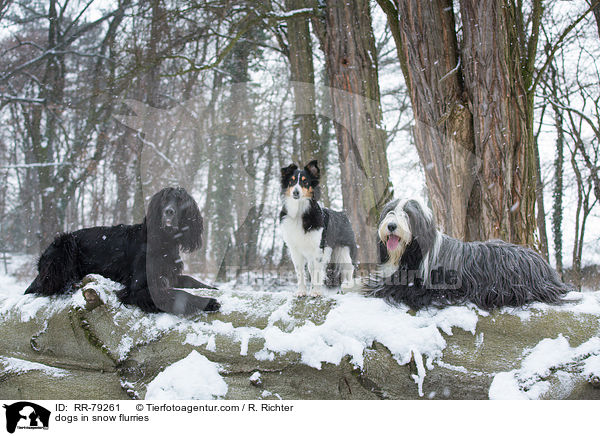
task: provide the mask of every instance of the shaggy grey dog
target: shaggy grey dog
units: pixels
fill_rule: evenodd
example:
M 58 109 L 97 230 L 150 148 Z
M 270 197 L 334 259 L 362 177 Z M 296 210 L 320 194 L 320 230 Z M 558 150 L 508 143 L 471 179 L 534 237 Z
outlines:
M 396 303 L 403 303 L 416 310 L 426 306 L 445 306 L 469 301 L 486 310 L 504 306 L 518 307 L 536 301 L 556 304 L 561 302 L 564 294 L 573 289 L 561 281 L 558 275 L 540 255 L 531 249 L 497 240 L 485 242 L 462 242 L 438 231 L 430 210 L 416 200 L 393 200 L 383 209 L 378 229 L 379 257 L 380 263 L 377 274 L 371 277 L 366 284 L 366 291 L 371 295 L 384 298 Z

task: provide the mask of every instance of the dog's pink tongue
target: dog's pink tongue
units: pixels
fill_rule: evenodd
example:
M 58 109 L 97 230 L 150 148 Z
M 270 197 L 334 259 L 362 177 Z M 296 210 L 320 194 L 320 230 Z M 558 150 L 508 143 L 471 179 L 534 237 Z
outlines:
M 387 240 L 387 247 L 388 251 L 392 251 L 396 249 L 399 243 L 399 237 L 395 235 L 390 235 Z

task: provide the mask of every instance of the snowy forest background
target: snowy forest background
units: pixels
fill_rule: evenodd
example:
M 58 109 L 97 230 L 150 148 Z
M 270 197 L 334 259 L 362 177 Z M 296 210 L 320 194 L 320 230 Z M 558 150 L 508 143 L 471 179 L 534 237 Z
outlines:
M 391 195 L 427 197 L 445 231 L 463 239 L 500 238 L 533 246 L 573 283 L 598 277 L 600 258 L 600 180 L 598 174 L 600 138 L 600 7 L 597 1 L 485 0 L 379 1 L 192 1 L 188 0 L 46 1 L 0 0 L 0 252 L 38 254 L 58 232 L 99 225 L 141 222 L 146 200 L 163 185 L 179 184 L 191 191 L 201 207 L 205 224 L 204 246 L 186 261 L 192 271 L 216 275 L 223 264 L 250 269 L 275 268 L 287 260 L 277 226 L 280 207 L 279 168 L 317 157 L 324 173 L 323 204 L 349 211 L 363 251 L 373 251 L 373 216 Z M 374 101 L 358 109 L 330 89 L 342 89 Z M 496 56 L 478 49 L 477 38 L 501 45 Z M 463 194 L 463 185 L 478 186 L 477 200 Z M 499 112 L 486 111 L 487 101 L 502 102 Z M 348 157 L 349 149 L 363 156 L 361 166 Z M 371 194 L 372 204 L 365 203 L 364 191 Z M 475 175 L 469 156 L 479 165 Z

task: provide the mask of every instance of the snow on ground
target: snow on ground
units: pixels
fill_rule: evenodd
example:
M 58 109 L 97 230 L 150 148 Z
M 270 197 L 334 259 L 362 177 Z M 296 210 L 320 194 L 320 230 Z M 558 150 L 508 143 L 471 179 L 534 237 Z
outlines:
M 68 371 L 58 368 L 53 367 L 16 358 L 0 357 L 0 366 L 2 370 L 9 373 L 18 374 L 34 371 L 40 371 L 52 377 L 60 378 L 69 375 Z
M 560 334 L 556 339 L 546 338 L 539 342 L 526 356 L 521 363 L 521 367 L 512 371 L 499 373 L 495 376 L 490 387 L 489 395 L 490 399 L 539 399 L 550 389 L 551 385 L 547 378 L 554 372 L 559 376 L 567 374 L 567 370 L 572 370 L 578 367 L 583 367 L 583 375 L 589 379 L 600 377 L 600 338 L 594 337 L 577 347 L 571 347 L 568 340 Z
M 145 400 L 208 400 L 222 398 L 227 394 L 228 386 L 219 372 L 221 368 L 216 364 L 194 350 L 185 358 L 169 366 L 155 377 L 148 385 Z
M 358 367 L 363 366 L 365 350 L 377 341 L 387 347 L 400 364 L 405 364 L 414 359 L 419 371 L 415 379 L 420 392 L 427 368 L 432 368 L 433 361 L 440 357 L 446 344 L 441 332 L 451 335 L 454 326 L 474 333 L 477 321 L 477 311 L 468 307 L 453 307 L 441 310 L 421 311 L 415 316 L 408 314 L 406 310 L 389 306 L 384 301 L 355 294 L 343 295 L 332 293 L 322 299 L 307 300 L 307 305 L 331 304 L 332 308 L 323 322 L 319 323 L 293 316 L 293 309 L 296 298 L 292 287 L 286 286 L 274 291 L 257 291 L 255 287 L 230 283 L 219 285 L 224 294 L 219 296 L 222 314 L 241 313 L 252 318 L 268 317 L 266 328 L 239 326 L 216 319 L 209 321 L 205 315 L 194 321 L 168 314 L 151 314 L 131 316 L 131 312 L 140 309 L 121 306 L 115 317 L 116 322 L 128 320 L 128 327 L 131 332 L 148 341 L 159 337 L 169 329 L 186 333 L 186 343 L 196 346 L 206 345 L 210 349 L 216 349 L 216 335 L 225 335 L 240 344 L 240 355 L 247 355 L 249 340 L 258 339 L 264 341 L 263 348 L 253 356 L 260 360 L 273 360 L 276 354 L 298 353 L 302 362 L 319 370 L 323 363 L 339 364 L 345 356 L 350 356 L 352 363 Z M 17 283 L 10 277 L 0 276 L 0 283 L 9 284 L 0 288 L 0 314 L 10 314 L 26 321 L 34 317 L 46 318 L 70 305 L 84 306 L 81 292 L 66 296 L 48 298 L 21 294 L 27 285 Z M 104 301 L 115 307 L 120 307 L 114 292 L 120 285 L 96 275 L 99 285 L 95 287 Z M 123 359 L 134 344 L 131 337 L 125 336 L 120 339 L 118 354 Z M 258 298 L 248 298 L 249 294 Z
M 250 382 L 257 385 L 262 383 L 261 378 L 261 374 L 259 371 L 255 371 L 249 378 Z
M 280 400 L 282 400 L 282 397 L 278 394 L 267 390 L 263 390 L 261 394 L 261 398 L 263 398 L 274 397 Z
M 600 354 L 596 354 L 589 357 L 584 361 L 584 365 L 582 375 L 589 381 L 597 385 L 600 383 Z
M 32 262 L 31 256 L 23 255 L 11 255 L 9 257 L 9 262 L 7 265 L 8 272 L 6 274 L 4 264 L 0 257 L 0 296 L 21 296 L 28 284 L 18 281 L 13 275 L 26 264 Z
M 578 292 L 577 290 L 569 293 L 565 296 L 565 300 L 572 302 L 574 304 L 569 304 L 556 306 L 552 306 L 542 303 L 533 303 L 524 308 L 511 308 L 507 307 L 500 310 L 501 313 L 506 313 L 517 316 L 521 319 L 525 321 L 529 319 L 533 313 L 544 312 L 551 308 L 555 311 L 566 311 L 578 314 L 588 314 L 595 315 L 600 317 L 600 291 L 593 292 L 591 291 Z
M 413 358 L 419 370 L 415 380 L 422 396 L 422 384 L 428 368 L 432 368 L 433 361 L 441 356 L 446 343 L 441 333 L 452 334 L 452 327 L 458 327 L 474 333 L 478 317 L 475 309 L 467 307 L 453 307 L 440 310 L 421 311 L 415 316 L 408 314 L 406 310 L 392 307 L 380 299 L 367 298 L 356 294 L 330 294 L 326 297 L 333 305 L 323 323 L 317 323 L 310 320 L 293 318 L 290 313 L 296 298 L 291 287 L 278 292 L 261 292 L 254 290 L 239 290 L 239 286 L 227 284 L 220 289 L 232 288 L 219 298 L 222 304 L 221 311 L 226 314 L 238 311 L 255 311 L 256 316 L 270 312 L 266 328 L 248 327 L 234 327 L 231 322 L 216 321 L 195 323 L 185 342 L 195 346 L 207 345 L 218 334 L 224 334 L 239 342 L 241 355 L 248 355 L 248 344 L 251 339 L 258 339 L 264 342 L 263 348 L 253 355 L 257 360 L 272 360 L 278 355 L 294 352 L 299 354 L 301 362 L 309 366 L 320 369 L 323 363 L 339 364 L 345 356 L 350 356 L 352 363 L 359 368 L 363 366 L 365 352 L 376 340 L 387 347 L 399 364 L 408 364 Z M 248 292 L 270 296 L 270 304 L 262 307 L 252 307 L 252 300 L 245 299 L 241 304 L 239 295 Z M 308 305 L 322 303 L 318 300 L 307 300 Z
M 8 268 L 8 274 L 5 273 L 3 264 L 0 269 L 0 314 L 5 314 L 15 308 L 18 308 L 17 312 L 22 322 L 26 322 L 34 317 L 38 312 L 42 311 L 49 314 L 61 309 L 56 305 L 49 306 L 47 299 L 37 299 L 32 296 L 27 296 L 23 294 L 29 283 L 19 281 L 12 275 L 24 264 L 31 261 L 31 258 L 27 256 L 19 256 L 11 255 L 11 259 Z
M 16 317 L 22 322 L 26 322 L 36 317 L 42 316 L 46 319 L 58 312 L 72 305 L 79 307 L 85 306 L 85 301 L 81 292 L 75 293 L 67 297 L 60 296 L 56 297 L 42 297 L 34 295 L 24 295 L 24 292 L 28 285 L 28 283 L 19 282 L 9 275 L 0 274 L 0 314 Z M 102 300 L 117 305 L 119 304 L 116 296 L 115 291 L 121 288 L 121 285 L 103 277 L 98 275 L 92 275 L 100 285 L 94 288 L 97 292 Z
M 145 314 L 138 309 L 122 305 L 116 300 L 115 291 L 120 285 L 96 275 L 99 286 L 95 286 L 102 299 L 116 310 L 115 324 L 125 323 L 130 334 L 121 337 L 117 352 L 120 358 L 125 358 L 136 342 L 158 339 L 167 331 L 178 331 L 185 335 L 184 343 L 196 346 L 204 346 L 211 351 L 218 351 L 216 336 L 223 335 L 240 344 L 239 355 L 248 355 L 250 342 L 262 344 L 262 348 L 252 356 L 259 360 L 273 360 L 276 356 L 292 352 L 297 353 L 302 363 L 320 369 L 323 363 L 339 364 L 346 355 L 358 369 L 364 365 L 365 352 L 376 341 L 388 348 L 398 363 L 402 365 L 414 361 L 418 371 L 413 377 L 422 396 L 422 384 L 427 372 L 436 365 L 443 365 L 440 359 L 447 342 L 442 334 L 452 335 L 452 329 L 456 327 L 475 334 L 478 317 L 489 315 L 470 306 L 423 310 L 412 316 L 404 307 L 392 307 L 379 299 L 367 298 L 357 294 L 338 294 L 331 292 L 319 299 L 306 299 L 302 303 L 294 296 L 294 286 L 268 283 L 262 286 L 237 284 L 233 282 L 220 284 L 219 298 L 222 315 L 236 314 L 236 325 L 201 313 L 192 320 L 168 314 Z M 491 398 L 538 396 L 544 392 L 543 375 L 545 370 L 553 365 L 579 359 L 583 352 L 582 346 L 571 349 L 565 338 L 560 337 L 538 345 L 545 350 L 549 343 L 558 349 L 552 360 L 544 361 L 535 348 L 524 360 L 521 369 L 496 375 L 490 394 Z M 0 274 L 0 316 L 12 315 L 26 321 L 32 318 L 47 319 L 53 314 L 71 305 L 82 306 L 84 302 L 81 291 L 69 296 L 47 298 L 22 294 L 28 283 L 20 283 L 10 276 Z M 151 395 L 192 395 L 187 391 L 178 391 L 180 381 L 174 371 L 181 371 L 183 376 L 190 361 L 201 366 L 215 378 L 218 371 L 215 366 L 192 353 L 188 358 L 174 364 L 152 383 Z M 577 304 L 567 305 L 558 309 L 600 315 L 600 292 L 570 293 L 569 299 L 579 300 Z M 590 373 L 599 374 L 600 361 L 592 359 L 584 362 Z M 506 309 L 512 314 L 527 319 L 532 311 L 528 309 Z M 208 396 L 206 389 L 186 377 L 184 385 L 194 386 Z M 548 310 L 549 306 L 535 303 L 532 307 L 539 311 Z M 313 319 L 310 313 L 328 313 L 324 319 Z M 250 320 L 246 325 L 240 325 L 240 317 Z M 300 306 L 309 316 L 297 312 Z M 262 322 L 251 324 L 252 319 L 262 319 Z M 530 386 L 526 394 L 523 390 L 524 385 Z M 597 345 L 591 340 L 587 347 Z M 216 391 L 210 394 L 221 395 Z

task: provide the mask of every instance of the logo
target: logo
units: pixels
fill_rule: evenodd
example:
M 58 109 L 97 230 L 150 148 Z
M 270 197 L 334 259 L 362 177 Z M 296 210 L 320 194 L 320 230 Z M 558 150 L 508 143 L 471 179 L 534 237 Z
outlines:
M 50 417 L 50 411 L 34 403 L 22 401 L 14 403 L 11 405 L 2 405 L 6 410 L 6 428 L 9 433 L 14 433 L 17 428 L 22 429 L 48 429 Z

